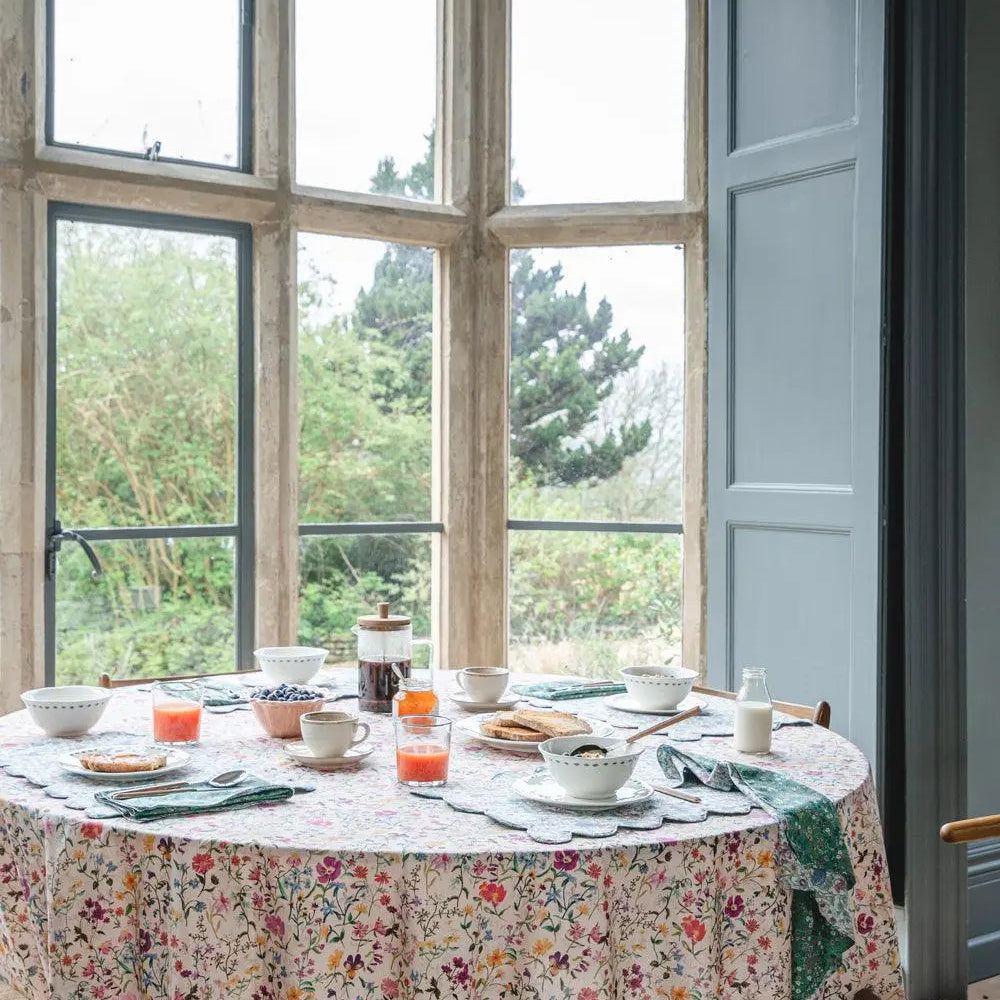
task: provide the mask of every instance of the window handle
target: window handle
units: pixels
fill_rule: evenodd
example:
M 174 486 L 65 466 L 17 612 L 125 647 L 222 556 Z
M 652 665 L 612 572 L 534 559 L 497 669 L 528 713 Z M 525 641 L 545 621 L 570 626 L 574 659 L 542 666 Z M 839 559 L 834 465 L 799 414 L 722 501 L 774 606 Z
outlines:
M 63 529 L 60 521 L 56 519 L 47 537 L 46 552 L 46 577 L 51 580 L 55 578 L 56 566 L 56 555 L 60 550 L 63 541 L 74 541 L 80 544 L 92 566 L 91 578 L 95 580 L 103 575 L 103 568 L 95 551 L 87 539 L 77 532 L 71 529 Z

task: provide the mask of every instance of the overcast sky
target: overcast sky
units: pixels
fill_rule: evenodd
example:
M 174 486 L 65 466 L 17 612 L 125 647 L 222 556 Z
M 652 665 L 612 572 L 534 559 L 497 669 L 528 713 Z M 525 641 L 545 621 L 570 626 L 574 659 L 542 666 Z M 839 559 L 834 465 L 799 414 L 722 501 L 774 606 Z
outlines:
M 525 187 L 525 203 L 681 198 L 683 189 L 684 1 L 674 0 L 513 0 L 511 117 L 513 174 Z M 55 139 L 136 152 L 158 139 L 164 156 L 231 164 L 237 160 L 237 132 L 239 3 L 232 0 L 56 0 Z M 302 183 L 365 191 L 380 156 L 393 155 L 402 172 L 422 157 L 435 109 L 435 0 L 297 0 L 297 177 Z M 564 263 L 568 291 L 587 283 L 592 306 L 604 295 L 613 303 L 616 330 L 628 326 L 635 341 L 647 345 L 646 364 L 683 359 L 683 276 L 681 251 L 669 246 L 537 251 L 538 264 Z M 359 287 L 368 283 L 383 246 L 370 240 L 308 240 L 313 261 L 337 277 L 337 305 L 349 310 Z

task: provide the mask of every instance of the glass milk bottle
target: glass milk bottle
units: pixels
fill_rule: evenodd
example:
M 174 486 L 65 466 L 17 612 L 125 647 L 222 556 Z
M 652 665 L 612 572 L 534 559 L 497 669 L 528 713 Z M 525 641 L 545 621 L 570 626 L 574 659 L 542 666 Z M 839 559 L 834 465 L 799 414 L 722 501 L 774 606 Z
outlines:
M 745 753 L 758 754 L 766 753 L 770 750 L 772 735 L 773 711 L 771 700 L 766 683 L 766 670 L 762 668 L 745 668 L 742 672 L 742 682 L 735 706 L 735 718 L 734 745 L 737 750 Z

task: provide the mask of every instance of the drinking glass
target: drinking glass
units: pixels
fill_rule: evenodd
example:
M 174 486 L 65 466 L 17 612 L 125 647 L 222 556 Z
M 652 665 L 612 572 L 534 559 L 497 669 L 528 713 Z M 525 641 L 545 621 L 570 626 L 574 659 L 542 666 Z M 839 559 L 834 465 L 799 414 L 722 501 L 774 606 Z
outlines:
M 200 683 L 186 681 L 163 681 L 154 683 L 152 691 L 152 721 L 154 741 L 158 743 L 183 744 L 195 743 L 199 740 L 202 714 L 203 689 Z
M 397 775 L 399 783 L 410 786 L 442 786 L 447 782 L 452 720 L 439 715 L 410 715 L 397 717 L 394 721 L 396 744 Z

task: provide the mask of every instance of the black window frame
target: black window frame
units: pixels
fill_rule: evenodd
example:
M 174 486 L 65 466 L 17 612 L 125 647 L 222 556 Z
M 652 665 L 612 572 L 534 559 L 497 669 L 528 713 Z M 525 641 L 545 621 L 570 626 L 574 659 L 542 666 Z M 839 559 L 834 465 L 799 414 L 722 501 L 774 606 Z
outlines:
M 47 223 L 46 272 L 47 319 L 45 472 L 45 519 L 47 538 L 51 535 L 59 513 L 56 504 L 57 376 L 58 369 L 57 228 L 60 221 L 85 222 L 234 238 L 236 249 L 237 308 L 236 495 L 235 521 L 229 524 L 122 527 L 70 526 L 89 542 L 178 538 L 232 537 L 234 541 L 234 602 L 235 652 L 234 672 L 251 668 L 253 661 L 255 614 L 255 569 L 254 438 L 255 401 L 252 227 L 246 223 L 62 202 L 49 202 Z M 45 684 L 53 685 L 56 679 L 56 572 L 46 574 L 44 585 L 44 614 Z
M 156 161 L 249 174 L 253 172 L 254 94 L 254 27 L 255 21 L 254 0 L 232 0 L 240 5 L 240 34 L 238 46 L 238 56 L 237 163 L 233 165 L 158 155 Z M 47 146 L 123 157 L 148 162 L 148 158 L 144 153 L 56 140 L 54 136 L 55 75 L 55 24 L 57 0 L 45 0 L 45 107 L 44 138 Z

